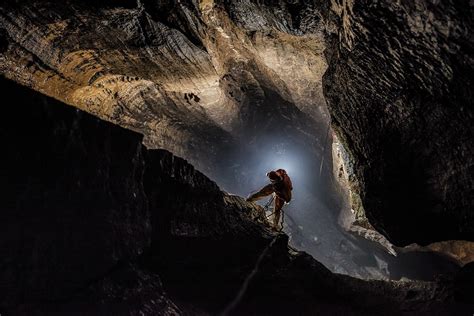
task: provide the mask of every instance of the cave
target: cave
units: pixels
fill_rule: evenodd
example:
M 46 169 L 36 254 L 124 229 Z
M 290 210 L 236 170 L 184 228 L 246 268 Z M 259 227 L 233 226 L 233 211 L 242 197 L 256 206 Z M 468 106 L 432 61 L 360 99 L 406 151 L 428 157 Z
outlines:
M 473 56 L 473 4 L 466 0 L 418 0 L 414 1 L 316 0 L 309 1 L 193 0 L 170 1 L 152 0 L 66 0 L 59 3 L 48 0 L 4 0 L 0 5 L 0 84 L 3 96 L 0 135 L 2 142 L 0 221 L 0 315 L 433 315 L 472 315 L 474 308 L 474 111 L 472 106 Z M 272 226 L 273 197 L 254 202 L 246 198 L 268 183 L 267 172 L 284 168 L 293 182 L 292 200 L 283 207 L 281 229 Z

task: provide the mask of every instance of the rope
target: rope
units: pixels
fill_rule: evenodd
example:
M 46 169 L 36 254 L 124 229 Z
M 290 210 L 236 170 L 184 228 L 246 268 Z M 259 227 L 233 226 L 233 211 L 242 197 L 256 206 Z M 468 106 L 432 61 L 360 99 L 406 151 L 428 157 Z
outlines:
M 266 211 L 267 211 L 269 207 L 272 203 L 274 200 L 274 195 L 272 195 L 271 199 L 265 204 L 264 209 Z
M 278 230 L 281 231 L 283 230 L 284 221 L 285 211 L 284 213 L 283 209 L 281 209 L 281 228 Z M 271 217 L 271 216 L 275 214 L 275 212 L 274 212 L 270 213 L 270 214 L 266 216 L 267 219 Z
M 248 274 L 241 286 L 236 296 L 232 301 L 224 310 L 219 316 L 226 316 L 239 304 L 246 292 L 250 283 L 257 273 L 259 269 L 261 263 L 268 252 L 278 239 L 279 234 L 283 229 L 284 219 L 285 213 L 281 209 L 282 215 L 281 222 L 281 226 L 279 230 L 277 235 L 275 235 L 271 241 L 262 252 L 258 258 L 253 269 L 250 274 Z M 269 206 L 274 199 L 273 195 L 270 200 L 266 205 L 267 210 Z
M 273 246 L 277 239 L 279 235 L 276 235 L 262 252 L 258 258 L 254 267 L 250 274 L 248 274 L 238 292 L 236 296 L 233 300 L 224 310 L 219 316 L 226 316 L 239 304 L 246 292 L 250 283 L 257 273 L 261 263 L 269 250 Z
M 263 208 L 264 208 L 265 215 L 267 219 L 271 217 L 271 216 L 275 214 L 275 210 L 268 215 L 266 215 L 266 211 L 267 212 L 269 207 L 272 203 L 274 200 L 274 195 L 272 195 L 272 197 L 266 204 Z M 281 226 L 279 230 L 277 231 L 281 232 L 283 230 L 285 214 L 282 207 L 281 212 Z
M 241 286 L 235 298 L 227 306 L 220 314 L 220 316 L 226 316 L 239 304 L 246 292 L 250 283 L 257 273 L 261 263 L 269 250 L 274 244 L 278 238 L 279 234 L 283 230 L 285 213 L 281 208 L 281 225 L 278 231 L 278 234 L 274 236 L 270 243 L 266 247 L 262 252 L 258 258 L 252 271 L 247 276 Z M 275 213 L 275 209 L 271 214 L 267 216 L 266 213 L 268 209 L 274 200 L 276 195 L 273 194 L 272 196 L 263 208 L 265 213 L 264 213 L 267 218 Z
M 281 210 L 281 226 L 279 232 L 281 232 L 282 231 L 284 227 L 284 223 L 285 213 L 283 210 L 283 207 Z

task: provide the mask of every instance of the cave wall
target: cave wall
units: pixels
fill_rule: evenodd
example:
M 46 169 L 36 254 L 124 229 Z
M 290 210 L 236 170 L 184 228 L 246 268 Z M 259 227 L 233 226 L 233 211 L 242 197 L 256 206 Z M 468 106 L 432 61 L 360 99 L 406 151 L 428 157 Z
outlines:
M 474 212 L 473 175 L 474 151 L 473 132 L 474 114 L 472 106 L 473 40 L 472 35 L 472 4 L 468 1 L 421 1 L 348 1 L 334 2 L 328 20 L 336 25 L 334 31 L 328 33 L 328 47 L 326 51 L 329 67 L 323 79 L 324 89 L 335 130 L 350 153 L 356 179 L 352 184 L 354 190 L 360 195 L 366 216 L 371 224 L 397 245 L 406 245 L 412 242 L 423 244 L 441 240 L 457 239 L 474 240 Z

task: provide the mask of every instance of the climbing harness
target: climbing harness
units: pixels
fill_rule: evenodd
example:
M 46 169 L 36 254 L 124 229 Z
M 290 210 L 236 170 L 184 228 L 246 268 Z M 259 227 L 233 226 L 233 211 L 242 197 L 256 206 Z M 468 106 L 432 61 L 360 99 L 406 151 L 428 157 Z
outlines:
M 267 203 L 263 206 L 265 216 L 267 220 L 273 215 L 275 214 L 275 210 L 274 209 L 272 210 L 274 211 L 267 215 L 266 214 L 270 206 L 273 202 L 275 198 L 275 197 L 273 194 L 272 196 Z M 284 220 L 285 214 L 282 208 L 281 211 L 281 227 L 278 231 L 282 231 L 284 223 Z
M 272 193 L 272 197 L 269 200 L 265 205 L 263 208 L 265 213 L 265 215 L 268 210 L 270 206 L 274 200 L 274 196 Z M 270 215 L 266 216 L 267 218 L 274 213 L 273 211 Z

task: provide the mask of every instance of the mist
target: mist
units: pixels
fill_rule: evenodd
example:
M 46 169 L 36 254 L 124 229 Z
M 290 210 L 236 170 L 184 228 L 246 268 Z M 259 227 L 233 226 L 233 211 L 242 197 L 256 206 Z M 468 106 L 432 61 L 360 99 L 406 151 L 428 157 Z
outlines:
M 332 131 L 327 132 L 327 126 L 313 126 L 302 124 L 295 119 L 294 125 L 276 134 L 273 130 L 266 132 L 262 130 L 253 137 L 247 137 L 248 141 L 241 142 L 241 147 L 236 149 L 228 173 L 224 178 L 214 180 L 228 193 L 246 197 L 269 183 L 266 172 L 281 168 L 286 170 L 293 183 L 293 200 L 283 208 L 284 231 L 290 238 L 290 247 L 307 252 L 333 272 L 366 279 L 410 279 L 433 280 L 437 275 L 453 273 L 459 269 L 459 265 L 449 258 L 435 253 L 411 251 L 398 253 L 397 248 L 390 243 L 389 247 L 346 231 L 340 224 L 341 212 L 350 212 L 350 205 L 342 193 L 336 189 L 337 185 L 332 172 Z M 268 203 L 271 196 L 256 202 L 262 206 Z

